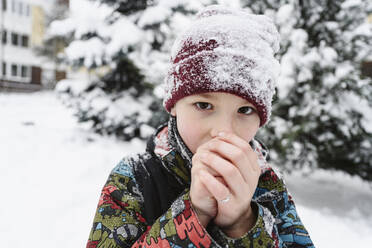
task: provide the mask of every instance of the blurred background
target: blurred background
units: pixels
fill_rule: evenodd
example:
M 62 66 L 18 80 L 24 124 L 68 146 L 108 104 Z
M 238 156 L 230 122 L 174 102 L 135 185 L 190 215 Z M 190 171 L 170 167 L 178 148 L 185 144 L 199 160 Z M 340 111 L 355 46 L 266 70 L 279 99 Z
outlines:
M 206 5 L 215 4 L 244 8 L 252 13 L 269 15 L 275 22 L 281 35 L 281 50 L 277 55 L 282 67 L 273 106 L 273 115 L 269 124 L 259 131 L 258 137 L 270 150 L 270 163 L 283 172 L 289 190 L 293 195 L 300 215 L 312 238 L 316 247 L 369 247 L 372 242 L 372 113 L 372 2 L 368 0 L 135 0 L 1 0 L 0 78 L 0 221 L 1 247 L 85 247 L 101 189 L 113 167 L 126 155 L 143 151 L 147 139 L 161 123 L 168 120 L 162 106 L 163 89 L 162 85 L 170 60 L 171 47 L 177 34 L 188 27 L 195 13 Z

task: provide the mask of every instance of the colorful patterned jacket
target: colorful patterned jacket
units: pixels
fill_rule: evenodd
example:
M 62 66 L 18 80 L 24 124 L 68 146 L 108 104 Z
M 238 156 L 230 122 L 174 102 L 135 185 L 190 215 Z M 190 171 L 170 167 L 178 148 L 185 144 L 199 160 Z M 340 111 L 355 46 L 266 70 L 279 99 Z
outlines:
M 190 170 L 190 153 L 177 132 L 163 124 L 148 142 L 145 153 L 122 159 L 112 171 L 102 191 L 86 248 L 143 247 L 267 247 L 308 247 L 314 247 L 312 242 L 296 211 L 294 203 L 286 188 L 282 178 L 268 165 L 265 159 L 266 151 L 260 143 L 255 140 L 251 141 L 251 145 L 259 155 L 259 161 L 261 168 L 261 175 L 252 202 L 256 205 L 258 216 L 254 227 L 242 237 L 234 239 L 227 236 L 211 221 L 205 229 L 200 223 L 190 203 L 189 188 L 191 179 Z

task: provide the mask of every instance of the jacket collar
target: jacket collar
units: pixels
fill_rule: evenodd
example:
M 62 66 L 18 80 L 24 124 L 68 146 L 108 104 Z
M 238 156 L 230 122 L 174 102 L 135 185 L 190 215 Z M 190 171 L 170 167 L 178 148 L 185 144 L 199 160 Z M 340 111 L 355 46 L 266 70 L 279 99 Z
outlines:
M 159 127 L 153 136 L 149 141 L 147 149 L 151 151 L 159 158 L 162 163 L 162 166 L 169 172 L 176 177 L 176 178 L 182 185 L 189 186 L 191 182 L 191 167 L 192 153 L 183 141 L 181 137 L 178 132 L 176 124 L 176 117 L 170 116 L 169 121 Z

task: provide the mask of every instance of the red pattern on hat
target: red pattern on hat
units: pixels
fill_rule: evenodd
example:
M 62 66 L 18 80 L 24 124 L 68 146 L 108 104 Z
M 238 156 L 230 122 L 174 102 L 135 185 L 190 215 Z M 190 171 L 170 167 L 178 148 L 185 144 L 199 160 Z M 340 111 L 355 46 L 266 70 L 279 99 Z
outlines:
M 172 62 L 175 64 L 179 63 L 179 69 L 170 71 L 175 81 L 181 81 L 182 83 L 178 88 L 178 89 L 172 92 L 172 97 L 166 101 L 164 105 L 167 111 L 170 112 L 172 107 L 176 104 L 176 102 L 186 96 L 211 92 L 223 92 L 237 95 L 250 102 L 257 110 L 260 120 L 260 126 L 264 125 L 267 122 L 268 116 L 264 103 L 258 99 L 249 91 L 243 92 L 237 87 L 233 87 L 222 89 L 215 89 L 210 78 L 209 78 L 206 67 L 204 63 L 205 58 L 208 57 L 211 59 L 217 59 L 217 55 L 213 53 L 213 50 L 219 46 L 215 40 L 212 39 L 206 42 L 200 42 L 197 44 L 192 44 L 189 39 L 183 45 L 180 51 Z M 246 58 L 243 56 L 234 55 L 233 58 L 251 68 L 255 66 L 255 62 Z M 198 83 L 195 82 L 194 75 L 198 75 Z

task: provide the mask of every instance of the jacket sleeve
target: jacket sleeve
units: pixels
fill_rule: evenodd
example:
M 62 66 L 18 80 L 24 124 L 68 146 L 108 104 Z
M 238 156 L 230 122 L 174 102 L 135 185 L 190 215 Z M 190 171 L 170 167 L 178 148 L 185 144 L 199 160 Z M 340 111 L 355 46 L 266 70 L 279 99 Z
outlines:
M 198 220 L 190 204 L 189 193 L 189 189 L 187 189 L 175 199 L 170 208 L 151 225 L 147 225 L 146 221 L 141 215 L 143 208 L 143 199 L 134 178 L 130 164 L 124 160 L 119 163 L 111 173 L 102 191 L 86 248 L 106 247 L 104 248 L 126 247 L 213 247 L 211 238 Z
M 144 219 L 141 215 L 141 203 L 143 202 L 142 195 L 139 191 L 133 175 L 133 171 L 128 160 L 123 159 L 119 163 L 111 172 L 107 181 L 102 189 L 99 201 L 93 222 L 93 224 L 86 248 L 106 247 L 104 248 L 123 247 L 129 247 L 146 229 L 146 224 Z

